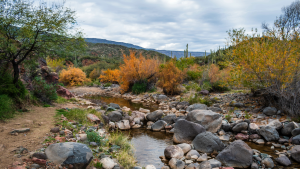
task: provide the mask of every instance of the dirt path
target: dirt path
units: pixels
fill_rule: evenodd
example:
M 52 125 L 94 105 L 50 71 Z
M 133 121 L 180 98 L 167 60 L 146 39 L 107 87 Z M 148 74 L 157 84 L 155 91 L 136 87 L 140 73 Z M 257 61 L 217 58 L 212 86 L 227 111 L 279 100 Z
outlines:
M 48 133 L 50 133 L 50 129 L 54 127 L 54 120 L 55 110 L 61 108 L 66 107 L 71 108 L 77 106 L 73 104 L 56 104 L 55 107 L 31 107 L 29 112 L 25 112 L 23 115 L 18 115 L 14 118 L 6 122 L 0 122 L 0 169 L 5 168 L 12 164 L 12 163 L 16 161 L 20 161 L 26 157 L 26 156 L 19 157 L 12 151 L 21 146 L 28 149 L 29 152 L 34 151 L 38 149 L 43 147 L 43 142 Z M 19 128 L 30 128 L 30 131 L 25 133 L 20 133 L 17 135 L 11 135 L 10 133 L 13 129 L 17 129 Z

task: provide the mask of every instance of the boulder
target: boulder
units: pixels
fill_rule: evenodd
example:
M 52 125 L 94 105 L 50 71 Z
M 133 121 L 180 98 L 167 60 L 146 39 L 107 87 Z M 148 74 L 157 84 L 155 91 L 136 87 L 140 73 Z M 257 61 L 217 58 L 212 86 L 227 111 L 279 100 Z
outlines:
M 100 123 L 100 120 L 96 115 L 92 114 L 87 114 L 87 117 L 91 122 Z
M 266 125 L 274 128 L 277 130 L 283 129 L 282 128 L 283 126 L 281 122 L 277 119 L 272 121 L 268 124 Z
M 217 132 L 220 128 L 222 124 L 222 117 L 221 115 L 210 110 L 193 110 L 187 114 L 187 116 L 186 120 L 200 124 L 208 131 L 213 133 Z
M 183 157 L 184 155 L 184 153 L 182 149 L 178 146 L 174 145 L 169 145 L 171 146 L 166 147 L 164 151 L 164 154 L 167 159 L 175 158 L 179 159 Z
M 152 112 L 146 116 L 147 120 L 149 121 L 153 121 L 154 122 L 162 118 L 163 114 L 163 111 L 161 110 L 157 110 L 153 112 Z
M 207 161 L 208 157 L 206 153 L 202 154 L 197 160 L 197 161 L 202 162 L 203 161 Z
M 102 158 L 100 161 L 100 163 L 101 163 L 103 168 L 106 169 L 113 169 L 115 165 L 114 161 L 110 158 L 108 157 L 104 157 L 106 158 Z
M 155 131 L 159 131 L 163 129 L 164 129 L 167 124 L 166 122 L 162 120 L 159 120 L 155 122 L 151 127 L 152 130 Z
M 212 167 L 209 161 L 205 161 L 201 163 L 200 164 L 200 169 L 212 169 Z
M 58 89 L 56 91 L 58 95 L 66 99 L 69 99 L 75 97 L 75 95 L 73 94 L 67 89 L 59 85 L 58 84 Z
M 196 158 L 200 157 L 200 155 L 196 150 L 192 150 L 188 152 L 186 156 L 186 159 L 191 159 L 192 156 L 195 155 L 198 157 Z
M 259 128 L 259 126 L 258 125 L 254 123 L 250 123 L 248 127 L 248 130 L 253 134 L 257 133 L 257 131 Z
M 216 159 L 220 161 L 224 166 L 230 167 L 245 168 L 250 167 L 250 166 L 252 163 L 253 150 L 244 142 L 240 140 L 237 140 L 233 142 L 227 147 L 217 155 Z
M 192 145 L 185 143 L 180 144 L 176 145 L 181 148 L 183 150 L 184 154 L 185 154 L 190 151 L 192 147 L 190 146 Z
M 221 128 L 226 132 L 230 131 L 232 128 L 230 124 L 222 124 Z
M 296 145 L 300 145 L 300 135 L 298 135 L 292 138 L 292 143 Z
M 48 159 L 58 165 L 66 165 L 70 164 L 74 166 L 74 168 L 83 169 L 85 169 L 89 164 L 93 158 L 93 154 L 92 152 L 88 146 L 84 144 L 72 142 L 63 142 L 65 143 L 60 143 L 52 144 L 46 148 L 45 153 Z
M 179 102 L 176 106 L 177 111 L 178 110 L 183 109 L 185 110 L 189 105 L 189 102 L 183 101 L 185 102 Z
M 196 123 L 185 120 L 180 120 L 175 123 L 174 128 L 175 132 L 174 130 L 173 141 L 176 143 L 189 143 L 193 141 L 196 136 L 200 133 L 205 132 L 205 128 L 201 125 Z
M 136 119 L 137 117 L 140 121 L 144 121 L 146 116 L 145 113 L 137 111 L 132 111 L 130 118 L 132 119 Z
M 266 168 L 274 168 L 274 163 L 272 159 L 268 157 L 266 159 L 265 157 L 262 161 L 262 164 L 264 164 Z
M 185 169 L 200 169 L 200 165 L 197 163 L 192 163 L 188 165 Z
M 237 133 L 239 134 L 235 135 L 235 138 L 238 140 L 248 140 L 249 136 L 250 135 L 241 134 L 243 133 Z
M 237 124 L 232 128 L 232 131 L 238 133 L 242 131 L 243 130 L 247 130 L 248 128 L 248 123 L 246 122 L 241 122 Z
M 205 132 L 198 134 L 192 142 L 195 149 L 196 150 L 205 153 L 212 153 L 214 151 L 220 151 L 224 149 L 225 147 L 225 146 L 219 138 L 210 132 Z
M 196 103 L 196 104 L 191 105 L 187 107 L 186 112 L 188 113 L 194 110 L 207 110 L 207 105 L 203 104 Z
M 122 120 L 120 121 L 115 123 L 117 128 L 121 130 L 125 130 L 130 129 L 130 125 L 129 120 Z
M 211 159 L 207 161 L 211 164 L 212 169 L 213 168 L 220 168 L 222 164 L 221 163 L 221 162 L 215 159 Z
M 292 132 L 291 132 L 293 136 L 295 136 L 300 135 L 300 128 L 295 128 L 297 129 L 292 130 Z
M 109 113 L 108 116 L 109 120 L 113 122 L 117 122 L 122 120 L 123 119 L 122 114 L 118 111 L 113 111 Z
M 275 141 L 279 140 L 279 134 L 275 128 L 268 126 L 261 126 L 259 130 L 257 130 L 258 134 L 262 136 L 263 138 L 269 142 L 271 141 Z
M 274 107 L 266 107 L 265 109 L 264 107 L 263 113 L 268 116 L 277 115 L 277 109 Z
M 110 103 L 108 106 L 113 108 L 116 109 L 121 109 L 119 105 L 114 103 Z
M 299 163 L 300 163 L 300 145 L 298 145 L 294 146 L 291 150 L 291 155 L 293 159 Z
M 170 99 L 165 95 L 153 95 L 153 98 L 159 103 L 164 101 L 168 101 Z
M 217 113 L 223 113 L 223 110 L 221 108 L 217 107 L 208 107 L 208 110 L 210 110 Z
M 281 129 L 281 134 L 285 136 L 291 136 L 293 130 L 297 128 L 299 128 L 298 124 L 294 122 L 291 122 L 283 126 L 282 131 Z
M 184 169 L 185 165 L 186 164 L 182 161 L 175 158 L 173 158 L 168 162 L 170 163 L 168 163 L 171 169 Z
M 291 162 L 287 156 L 283 155 L 284 156 L 281 156 L 275 159 L 275 161 L 276 161 L 280 164 L 284 166 L 288 166 L 291 165 Z
M 177 118 L 176 115 L 172 114 L 173 115 L 168 115 L 162 118 L 162 121 L 163 119 L 166 123 L 167 121 L 167 124 L 171 124 L 175 123 L 175 119 Z

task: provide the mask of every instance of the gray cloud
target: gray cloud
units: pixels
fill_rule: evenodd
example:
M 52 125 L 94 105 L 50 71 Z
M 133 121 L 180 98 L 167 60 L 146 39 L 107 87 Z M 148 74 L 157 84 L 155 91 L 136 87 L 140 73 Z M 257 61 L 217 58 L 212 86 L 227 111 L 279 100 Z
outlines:
M 135 44 L 147 48 L 171 50 L 185 50 L 185 46 L 188 42 L 190 51 L 208 51 L 211 49 L 216 49 L 225 45 L 227 35 L 226 31 L 233 28 L 239 28 L 244 27 L 249 33 L 253 27 L 261 31 L 261 22 L 267 22 L 271 24 L 281 13 L 281 8 L 291 4 L 294 0 L 233 0 L 143 0 L 68 0 L 66 6 L 71 8 L 77 11 L 78 24 L 85 34 L 86 37 L 93 38 L 99 38 Z

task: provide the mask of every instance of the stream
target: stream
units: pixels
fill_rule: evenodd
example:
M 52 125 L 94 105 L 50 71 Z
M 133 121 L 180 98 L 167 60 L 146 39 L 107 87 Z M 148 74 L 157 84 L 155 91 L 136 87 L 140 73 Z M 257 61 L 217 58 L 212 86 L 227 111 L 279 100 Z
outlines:
M 173 144 L 173 134 L 169 134 L 164 132 L 155 132 L 148 130 L 144 128 L 138 129 L 133 129 L 126 131 L 122 131 L 129 136 L 131 144 L 134 146 L 134 151 L 136 159 L 141 166 L 153 165 L 157 168 L 161 168 L 165 164 L 158 157 L 164 155 L 164 149 L 168 146 Z M 158 105 L 151 105 L 151 107 L 147 107 L 141 103 L 134 103 L 128 100 L 122 98 L 118 98 L 99 96 L 85 96 L 85 99 L 87 99 L 94 103 L 98 104 L 107 103 L 105 104 L 114 103 L 118 104 L 121 107 L 125 106 L 133 110 L 137 110 L 141 107 L 147 109 L 148 109 L 152 112 L 158 109 Z M 279 156 L 275 154 L 274 150 L 283 151 L 279 148 L 271 149 L 271 145 L 267 146 L 268 145 L 259 145 L 252 142 L 245 142 L 253 149 L 259 150 L 261 153 L 265 153 L 270 155 L 276 158 Z M 292 165 L 288 166 L 283 168 L 300 168 L 300 164 L 291 159 Z M 284 166 L 277 166 L 274 168 L 281 168 Z M 275 160 L 274 161 L 275 164 Z

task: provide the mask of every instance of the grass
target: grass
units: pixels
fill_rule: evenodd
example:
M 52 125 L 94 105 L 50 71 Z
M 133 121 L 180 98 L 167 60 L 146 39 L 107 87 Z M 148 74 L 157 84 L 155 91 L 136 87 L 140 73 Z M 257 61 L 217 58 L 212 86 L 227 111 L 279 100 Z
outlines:
M 188 101 L 190 105 L 192 104 L 199 103 L 207 105 L 209 107 L 213 104 L 209 97 L 203 97 L 203 98 L 197 94 L 195 94 L 193 98 L 192 95 L 189 97 Z
M 15 111 L 13 105 L 14 102 L 13 101 L 8 95 L 0 95 L 0 120 L 9 119 L 7 118 L 12 118 Z
M 248 113 L 250 112 L 245 111 L 245 116 L 243 116 L 247 119 L 250 119 L 252 116 L 253 115 Z
M 100 136 L 97 132 L 93 131 L 89 132 L 86 132 L 88 141 L 91 142 L 95 142 L 101 144 L 103 139 L 104 139 L 104 138 Z
M 225 115 L 225 119 L 229 122 L 230 122 L 233 116 L 232 115 L 233 111 L 229 111 L 227 115 Z
M 78 101 L 74 98 L 66 99 L 60 96 L 59 95 L 56 101 L 56 103 L 62 104 L 70 102 L 74 102 Z
M 50 136 L 48 138 L 44 140 L 44 143 L 50 143 L 55 141 L 55 138 L 54 138 Z

